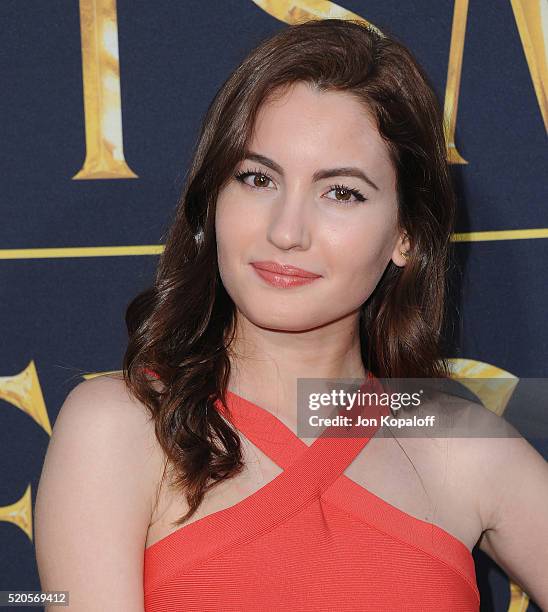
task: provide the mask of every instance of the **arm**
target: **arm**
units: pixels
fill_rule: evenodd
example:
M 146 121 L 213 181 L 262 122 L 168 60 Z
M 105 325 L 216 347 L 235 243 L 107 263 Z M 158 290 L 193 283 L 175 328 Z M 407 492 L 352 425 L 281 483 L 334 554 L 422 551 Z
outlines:
M 484 457 L 486 468 L 485 491 L 480 500 L 480 512 L 483 524 L 486 528 L 480 540 L 479 548 L 495 561 L 542 609 L 548 610 L 548 462 L 522 437 L 488 439 L 485 449 L 490 454 Z
M 161 458 L 153 439 L 153 429 L 146 409 L 129 395 L 122 380 L 109 377 L 98 377 L 80 383 L 67 397 L 56 420 L 46 455 L 37 493 L 35 508 L 35 543 L 38 569 L 42 590 L 68 590 L 70 609 L 86 612 L 105 610 L 143 611 L 143 558 L 147 531 L 150 521 L 156 488 L 162 466 Z

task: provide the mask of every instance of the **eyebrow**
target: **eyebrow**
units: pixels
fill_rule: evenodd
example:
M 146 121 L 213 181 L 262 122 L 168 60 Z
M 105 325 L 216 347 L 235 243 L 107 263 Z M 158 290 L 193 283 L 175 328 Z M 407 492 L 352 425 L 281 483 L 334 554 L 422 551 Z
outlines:
M 379 187 L 360 169 L 355 167 L 339 167 L 335 168 L 318 170 L 312 176 L 313 183 L 322 179 L 340 176 L 356 177 L 361 179 L 378 191 Z M 244 159 L 255 161 L 268 167 L 283 176 L 284 174 L 282 167 L 274 161 L 269 158 L 252 151 L 246 151 Z

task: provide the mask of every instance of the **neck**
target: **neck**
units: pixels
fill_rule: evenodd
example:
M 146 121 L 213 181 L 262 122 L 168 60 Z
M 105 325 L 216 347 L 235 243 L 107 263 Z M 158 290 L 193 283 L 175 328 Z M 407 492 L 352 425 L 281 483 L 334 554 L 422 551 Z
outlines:
M 322 391 L 331 388 L 329 379 L 365 379 L 367 372 L 362 362 L 357 313 L 351 317 L 347 317 L 327 326 L 299 332 L 274 330 L 253 325 L 248 321 L 238 326 L 234 340 L 229 349 L 231 372 L 228 386 L 229 390 L 271 411 L 288 422 L 296 422 L 298 379 L 325 379 L 325 383 L 320 380 L 314 385 L 314 391 Z

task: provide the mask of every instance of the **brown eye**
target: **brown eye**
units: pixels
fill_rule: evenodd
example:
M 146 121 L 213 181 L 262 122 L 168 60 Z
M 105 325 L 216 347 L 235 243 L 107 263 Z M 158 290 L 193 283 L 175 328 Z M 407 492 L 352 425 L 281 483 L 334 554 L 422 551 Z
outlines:
M 336 188 L 336 193 L 342 195 L 341 199 L 337 197 L 337 199 L 344 201 L 348 201 L 349 200 L 351 196 L 350 192 L 346 189 L 342 188 L 338 188 L 337 190 Z
M 259 187 L 264 187 L 264 186 L 268 185 L 269 180 L 265 175 L 259 174 L 255 174 L 254 179 L 254 186 Z
M 332 185 L 327 193 L 335 192 L 335 198 L 327 198 L 330 199 L 334 199 L 334 201 L 344 204 L 354 204 L 366 201 L 366 199 L 358 190 L 349 188 L 342 185 Z
M 270 182 L 273 182 L 273 180 L 270 176 L 263 172 L 256 170 L 255 171 L 247 170 L 248 171 L 239 172 L 234 175 L 234 178 L 249 187 L 257 189 L 267 188 Z M 253 178 L 253 182 L 251 183 L 246 180 L 251 177 Z

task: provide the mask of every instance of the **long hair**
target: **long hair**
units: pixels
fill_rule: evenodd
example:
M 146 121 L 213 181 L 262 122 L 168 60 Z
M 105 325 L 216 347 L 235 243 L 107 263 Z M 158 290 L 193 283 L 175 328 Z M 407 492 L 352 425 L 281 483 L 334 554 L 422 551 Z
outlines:
M 379 378 L 447 378 L 451 370 L 442 355 L 442 329 L 446 312 L 447 274 L 456 203 L 446 156 L 442 111 L 431 85 L 409 50 L 392 36 L 381 35 L 359 20 L 313 20 L 287 27 L 252 50 L 220 88 L 207 110 L 174 218 L 168 230 L 153 285 L 135 297 L 127 307 L 126 318 L 129 339 L 123 362 L 124 379 L 132 394 L 147 406 L 155 423 L 156 436 L 165 453 L 173 478 L 173 486 L 185 496 L 190 510 L 174 523 L 179 526 L 194 514 L 210 487 L 239 473 L 243 467 L 240 439 L 235 429 L 214 408 L 217 397 L 225 404 L 230 371 L 229 348 L 234 337 L 236 308 L 221 282 L 218 268 L 214 221 L 217 195 L 243 158 L 260 105 L 295 82 L 304 82 L 322 91 L 348 92 L 372 114 L 397 172 L 398 222 L 409 236 L 411 247 L 406 266 L 398 267 L 391 260 L 372 294 L 361 307 L 359 321 L 362 360 L 366 369 Z M 146 373 L 152 369 L 161 385 Z

